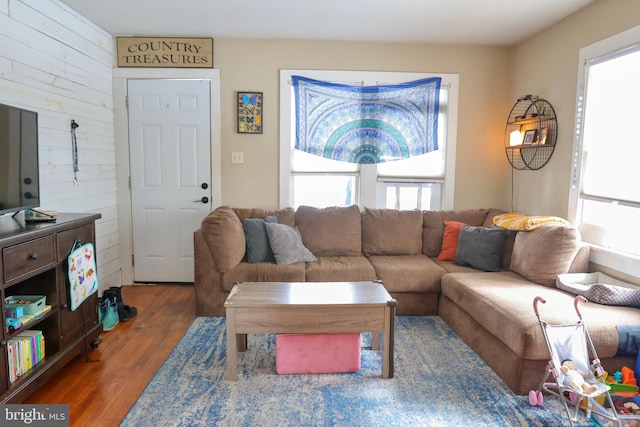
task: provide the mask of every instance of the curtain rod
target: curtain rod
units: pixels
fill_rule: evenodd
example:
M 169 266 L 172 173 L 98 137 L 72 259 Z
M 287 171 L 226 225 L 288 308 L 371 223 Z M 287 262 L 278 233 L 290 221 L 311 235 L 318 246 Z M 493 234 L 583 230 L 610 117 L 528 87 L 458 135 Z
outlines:
M 359 84 L 361 86 L 365 86 L 365 82 L 364 81 L 356 82 L 349 82 L 333 81 L 329 83 L 351 85 Z M 389 84 L 393 85 L 397 84 L 401 84 L 396 82 L 392 83 L 387 83 L 376 81 L 376 83 L 368 86 L 377 86 Z M 451 83 L 446 83 L 448 84 L 441 84 L 440 89 L 450 88 L 451 87 Z M 291 79 L 290 79 L 286 82 L 292 87 L 293 83 Z

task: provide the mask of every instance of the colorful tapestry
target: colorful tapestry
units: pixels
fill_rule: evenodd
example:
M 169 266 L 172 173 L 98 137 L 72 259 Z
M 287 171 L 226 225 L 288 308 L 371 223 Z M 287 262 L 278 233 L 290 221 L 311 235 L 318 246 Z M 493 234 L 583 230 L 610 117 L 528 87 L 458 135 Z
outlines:
M 81 305 L 83 301 L 98 290 L 98 284 L 97 271 L 93 244 L 87 243 L 71 251 L 68 257 L 68 274 L 70 286 L 70 305 L 72 312 Z
M 440 78 L 430 78 L 395 85 L 353 86 L 320 81 L 298 76 L 291 76 L 295 91 L 296 115 L 296 149 L 326 158 L 353 163 L 380 163 L 398 160 L 424 154 L 438 149 L 437 134 Z

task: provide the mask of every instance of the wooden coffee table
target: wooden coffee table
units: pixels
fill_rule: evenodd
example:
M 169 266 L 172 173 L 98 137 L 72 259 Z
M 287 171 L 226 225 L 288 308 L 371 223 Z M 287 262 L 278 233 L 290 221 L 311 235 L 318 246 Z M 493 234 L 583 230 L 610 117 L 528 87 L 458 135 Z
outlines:
M 383 332 L 383 353 L 382 378 L 393 378 L 394 323 L 396 308 L 396 302 L 388 293 L 379 281 L 369 282 L 249 282 L 236 283 L 225 302 L 227 335 L 226 372 L 226 380 L 236 381 L 237 377 L 238 351 L 245 351 L 247 347 L 246 334 L 271 333 L 341 333 L 372 332 L 372 348 L 376 350 L 380 342 L 378 333 Z

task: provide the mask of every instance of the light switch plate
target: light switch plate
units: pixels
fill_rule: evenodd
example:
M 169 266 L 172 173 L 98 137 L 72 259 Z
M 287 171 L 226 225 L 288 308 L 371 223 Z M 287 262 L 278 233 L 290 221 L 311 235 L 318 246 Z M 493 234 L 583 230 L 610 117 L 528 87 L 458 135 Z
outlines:
M 232 152 L 232 163 L 237 164 L 242 164 L 244 163 L 243 156 L 243 152 Z

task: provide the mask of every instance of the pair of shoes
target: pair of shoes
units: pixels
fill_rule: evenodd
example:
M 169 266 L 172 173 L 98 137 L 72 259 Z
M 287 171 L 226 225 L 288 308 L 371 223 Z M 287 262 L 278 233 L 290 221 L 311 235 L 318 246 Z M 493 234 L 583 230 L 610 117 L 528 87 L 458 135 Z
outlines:
M 103 292 L 103 298 L 105 297 L 113 299 L 117 305 L 117 312 L 119 317 L 119 321 L 124 322 L 129 320 L 137 315 L 137 308 L 129 306 L 124 304 L 122 297 L 121 288 L 113 286 Z
M 115 299 L 111 299 L 103 295 L 103 296 L 100 300 L 98 307 L 98 313 L 99 323 L 102 323 L 103 327 L 103 331 L 109 331 L 115 328 L 119 321 L 117 306 Z

